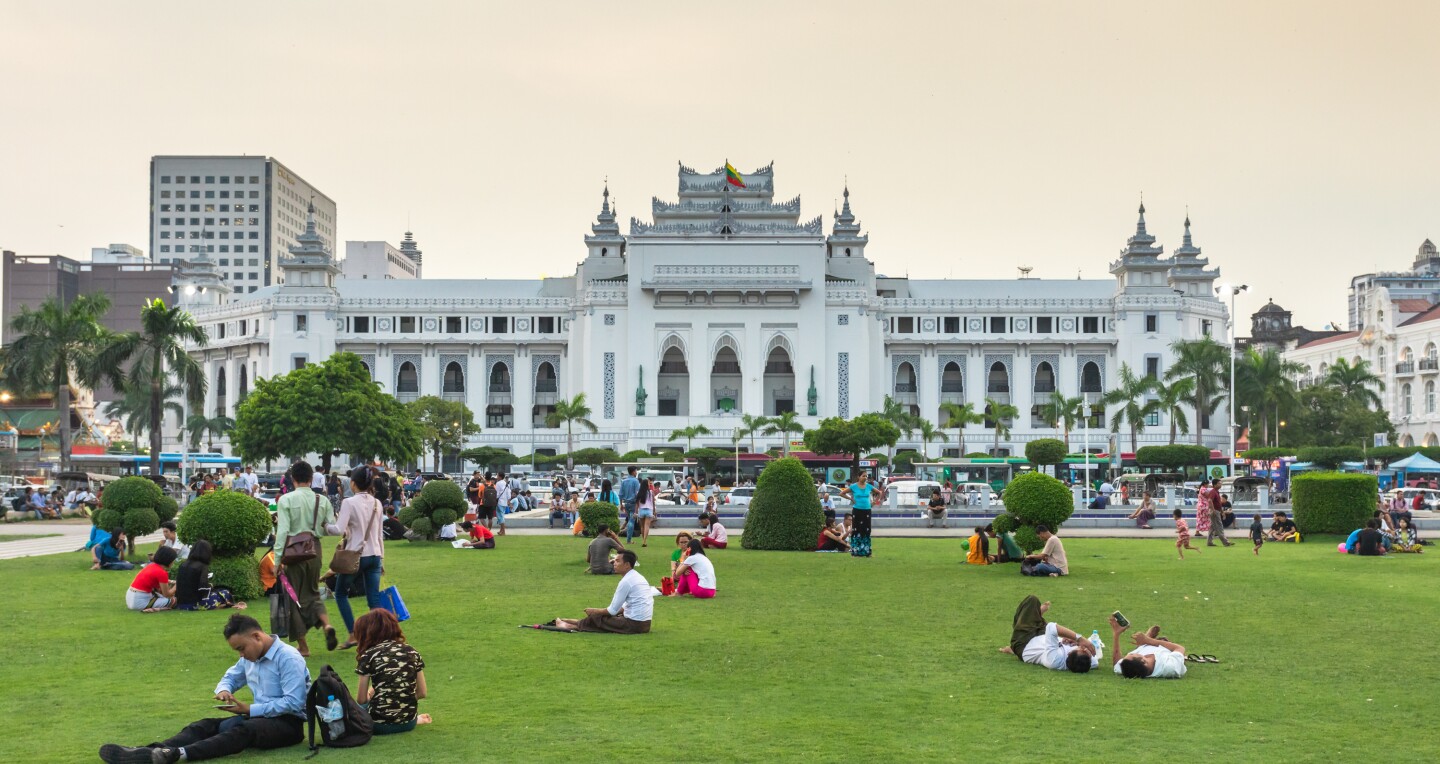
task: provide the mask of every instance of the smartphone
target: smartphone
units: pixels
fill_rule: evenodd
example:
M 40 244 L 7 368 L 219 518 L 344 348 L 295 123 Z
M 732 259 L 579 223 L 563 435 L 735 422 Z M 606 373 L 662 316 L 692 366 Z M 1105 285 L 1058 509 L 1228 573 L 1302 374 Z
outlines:
M 1127 628 L 1131 625 L 1126 617 L 1118 610 L 1112 613 L 1112 616 L 1122 628 Z
M 232 704 L 226 704 L 222 705 L 214 705 L 213 707 L 217 709 L 227 710 L 231 710 L 237 707 Z

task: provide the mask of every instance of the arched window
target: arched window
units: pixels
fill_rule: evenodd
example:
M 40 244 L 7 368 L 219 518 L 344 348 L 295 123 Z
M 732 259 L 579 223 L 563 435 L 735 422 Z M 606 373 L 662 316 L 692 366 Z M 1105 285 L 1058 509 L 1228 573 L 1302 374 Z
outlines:
M 902 362 L 897 368 L 895 382 L 895 394 L 915 393 L 918 391 L 915 372 L 913 366 L 908 362 Z
M 1082 369 L 1081 380 L 1081 393 L 1099 393 L 1103 392 L 1101 375 L 1099 367 L 1097 363 L 1092 361 L 1086 363 Z
M 1004 364 L 997 361 L 990 368 L 987 377 L 987 393 L 1009 393 L 1009 382 L 1008 373 Z
M 548 362 L 544 362 L 539 365 L 536 374 L 535 391 L 538 393 L 554 393 L 558 392 L 558 381 L 554 366 Z
M 217 370 L 215 389 L 216 393 L 216 416 L 228 416 L 227 399 L 226 372 L 224 368 L 220 366 Z
M 952 361 L 946 364 L 942 373 L 941 384 L 941 394 L 948 393 L 963 394 L 964 390 L 963 381 L 963 374 L 959 366 L 956 362 Z
M 1435 413 L 1435 381 L 1428 381 L 1425 386 L 1425 410 L 1427 414 L 1431 414 Z
M 1407 383 L 1402 386 L 1401 392 L 1402 398 L 1402 413 L 1406 416 L 1412 415 L 1412 391 L 1411 384 Z
M 442 393 L 463 394 L 465 391 L 465 380 L 463 371 L 459 362 L 451 361 L 446 366 L 442 381 Z
M 396 391 L 401 394 L 418 394 L 418 373 L 413 363 L 406 361 L 401 366 L 398 372 Z
M 239 369 L 239 377 L 238 396 L 237 400 L 243 401 L 248 394 L 248 372 L 246 364 L 242 363 Z
M 1375 372 L 1382 377 L 1387 373 L 1386 364 L 1386 354 L 1384 346 L 1377 346 L 1376 357 L 1377 358 Z
M 1437 356 L 1437 347 L 1435 343 L 1431 342 L 1426 345 L 1425 350 L 1425 359 L 1433 362 L 1440 360 L 1440 356 Z
M 489 379 L 489 392 L 494 393 L 511 393 L 511 388 L 510 373 L 508 367 L 505 363 L 495 363 L 492 367 Z
M 1056 388 L 1055 374 L 1052 366 L 1047 362 L 1042 362 L 1036 366 L 1035 377 L 1033 381 L 1033 389 L 1036 394 L 1047 394 L 1055 392 Z

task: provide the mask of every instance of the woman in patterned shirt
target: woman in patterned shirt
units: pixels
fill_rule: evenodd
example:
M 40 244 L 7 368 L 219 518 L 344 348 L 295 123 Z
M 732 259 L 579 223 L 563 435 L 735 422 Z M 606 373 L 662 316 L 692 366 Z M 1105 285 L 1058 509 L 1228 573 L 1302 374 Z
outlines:
M 376 608 L 356 619 L 354 635 L 358 643 L 356 672 L 360 678 L 355 700 L 366 707 L 374 723 L 374 733 L 381 735 L 412 731 L 417 724 L 431 723 L 430 714 L 417 714 L 418 699 L 426 697 L 426 682 L 423 674 L 424 662 L 419 653 L 406 643 L 398 621 L 390 611 Z

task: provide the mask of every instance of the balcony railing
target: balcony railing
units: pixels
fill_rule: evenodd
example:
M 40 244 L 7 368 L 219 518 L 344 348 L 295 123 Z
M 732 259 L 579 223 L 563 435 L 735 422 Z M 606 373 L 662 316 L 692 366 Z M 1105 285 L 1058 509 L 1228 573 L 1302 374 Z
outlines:
M 1403 375 L 1413 374 L 1415 371 L 1415 365 L 1413 361 L 1405 361 L 1395 364 L 1395 373 L 1398 375 L 1405 374 Z
M 553 393 L 558 391 L 558 384 L 557 380 L 537 380 L 535 384 L 535 391 L 538 393 Z
M 441 393 L 441 398 L 446 401 L 457 402 L 465 402 L 465 391 L 446 391 Z
M 1055 392 L 1056 388 L 1055 384 L 1052 382 L 1037 382 L 1034 386 L 1034 392 L 1047 394 Z
M 712 367 L 712 374 L 717 375 L 737 375 L 741 374 L 740 365 L 736 362 L 715 362 Z
M 688 368 L 684 362 L 661 362 L 658 374 L 678 374 L 676 375 L 688 374 Z
M 395 398 L 402 403 L 407 403 L 416 401 L 420 396 L 418 392 L 397 392 Z
M 941 387 L 941 393 L 963 393 L 963 384 L 959 382 L 942 382 Z
M 1434 372 L 1440 369 L 1440 359 L 1428 358 L 1419 360 L 1419 370 L 1423 372 Z
M 917 384 L 913 382 L 897 382 L 895 385 L 895 393 L 918 393 Z
M 511 393 L 511 385 L 507 382 L 504 383 L 491 383 L 489 386 L 489 393 Z

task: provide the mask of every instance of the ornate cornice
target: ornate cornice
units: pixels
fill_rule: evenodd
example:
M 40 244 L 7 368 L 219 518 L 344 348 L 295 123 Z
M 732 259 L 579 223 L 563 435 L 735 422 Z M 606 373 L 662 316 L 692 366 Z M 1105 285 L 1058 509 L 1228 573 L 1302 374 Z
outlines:
M 817 216 L 809 221 L 802 223 L 791 223 L 774 221 L 760 222 L 749 222 L 734 220 L 725 221 L 721 219 L 689 222 L 671 221 L 659 223 L 649 223 L 631 217 L 630 236 L 658 236 L 667 235 L 690 236 L 732 236 L 736 235 L 789 236 L 806 236 L 821 235 L 823 231 L 821 216 Z

